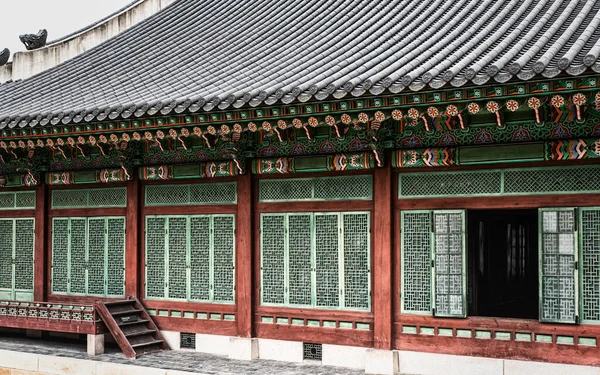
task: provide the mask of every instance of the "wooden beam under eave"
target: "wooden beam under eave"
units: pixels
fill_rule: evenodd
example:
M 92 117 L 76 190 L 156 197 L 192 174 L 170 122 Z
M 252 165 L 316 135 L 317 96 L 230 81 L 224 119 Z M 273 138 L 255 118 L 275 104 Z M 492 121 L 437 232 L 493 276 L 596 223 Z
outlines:
M 46 256 L 46 231 L 48 214 L 47 216 L 47 200 L 46 187 L 43 181 L 36 189 L 35 232 L 34 267 L 34 301 L 46 301 L 46 281 L 51 282 L 46 272 L 46 266 L 48 258 Z
M 140 255 L 139 247 L 140 217 L 139 213 L 140 195 L 140 186 L 138 177 L 135 175 L 133 180 L 128 182 L 127 187 L 126 227 L 125 274 L 125 297 L 132 297 L 140 298 L 140 267 L 143 265 L 139 264 Z
M 248 338 L 252 336 L 252 230 L 252 223 L 253 219 L 252 210 L 252 180 L 250 172 L 238 177 L 237 188 L 238 196 L 236 222 L 236 266 L 235 275 L 236 279 L 237 331 L 237 336 Z
M 392 327 L 393 323 L 392 304 L 392 200 L 391 169 L 389 165 L 383 168 L 376 168 L 374 172 L 374 202 L 373 235 L 373 268 L 372 272 L 373 278 L 372 301 L 374 316 L 374 349 L 392 350 Z

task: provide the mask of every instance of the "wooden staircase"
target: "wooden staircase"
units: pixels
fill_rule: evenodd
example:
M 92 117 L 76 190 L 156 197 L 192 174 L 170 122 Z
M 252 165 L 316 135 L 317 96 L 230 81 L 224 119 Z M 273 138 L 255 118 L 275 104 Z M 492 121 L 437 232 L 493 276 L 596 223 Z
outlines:
M 97 311 L 123 352 L 128 358 L 133 359 L 142 354 L 161 350 L 170 350 L 169 346 L 152 319 L 148 314 L 138 299 L 134 299 L 112 302 L 103 302 L 97 301 L 95 306 Z

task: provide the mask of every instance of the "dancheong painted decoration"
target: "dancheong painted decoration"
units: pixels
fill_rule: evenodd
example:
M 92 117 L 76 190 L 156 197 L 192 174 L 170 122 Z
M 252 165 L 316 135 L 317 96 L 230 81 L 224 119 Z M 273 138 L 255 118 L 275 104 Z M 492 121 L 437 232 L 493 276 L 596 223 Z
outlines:
M 199 349 L 213 335 L 251 340 L 279 340 L 299 343 L 310 360 L 327 345 L 375 349 L 395 353 L 422 353 L 600 366 L 600 25 L 600 1 L 395 1 L 382 3 L 347 0 L 328 3 L 283 1 L 276 13 L 268 1 L 213 1 L 201 6 L 195 0 L 178 0 L 154 16 L 57 66 L 25 79 L 0 83 L 0 327 L 102 335 L 112 333 L 128 357 L 168 347 L 164 331 Z M 131 324 L 147 328 L 134 341 L 123 327 Z M 0 65 L 0 78 L 16 64 Z

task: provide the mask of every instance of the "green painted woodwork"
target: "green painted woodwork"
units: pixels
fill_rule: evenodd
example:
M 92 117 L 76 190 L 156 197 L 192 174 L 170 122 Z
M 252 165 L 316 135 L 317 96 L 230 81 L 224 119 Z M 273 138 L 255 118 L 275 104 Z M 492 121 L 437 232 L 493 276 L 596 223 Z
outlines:
M 579 279 L 581 302 L 580 309 L 581 323 L 600 323 L 600 207 L 587 207 L 579 209 L 579 244 L 580 250 L 579 257 L 581 266 L 579 268 L 580 279 Z
M 167 185 L 150 185 L 145 187 L 145 206 L 151 206 L 182 205 L 223 204 L 237 204 L 237 182 L 228 182 L 226 183 L 215 183 Z
M 51 207 L 55 209 L 76 208 L 96 208 L 119 207 L 126 207 L 127 201 L 127 192 L 125 187 L 118 187 L 114 188 L 88 189 L 76 189 L 52 190 Z
M 230 304 L 235 302 L 235 215 L 168 215 L 164 216 L 147 216 L 145 236 L 146 246 L 146 299 L 193 301 Z
M 24 219 L 0 219 L 0 299 L 9 300 L 33 300 L 33 285 L 34 243 L 34 218 L 26 218 Z
M 429 315 L 432 311 L 432 269 L 431 265 L 432 257 L 432 215 L 430 211 L 402 211 L 401 250 L 401 263 L 402 267 L 401 294 L 402 300 L 401 307 L 402 313 L 422 314 Z
M 0 210 L 12 210 L 31 209 L 35 209 L 36 199 L 35 191 L 24 191 L 20 192 L 0 192 Z
M 578 319 L 578 305 L 577 301 L 578 289 L 578 281 L 576 265 L 578 260 L 577 243 L 577 217 L 574 208 L 545 208 L 539 210 L 540 223 L 539 228 L 540 290 L 540 321 L 546 322 L 576 323 Z
M 281 306 L 355 310 L 370 310 L 370 214 L 366 212 L 338 212 L 336 213 L 291 213 L 261 214 L 261 304 Z
M 458 161 L 460 165 L 483 164 L 505 162 L 544 161 L 545 147 L 544 142 L 536 142 L 538 143 L 516 144 L 490 145 L 472 146 L 460 147 L 458 154 Z
M 70 218 L 52 218 L 52 292 L 56 294 L 95 296 L 104 297 L 123 297 L 125 293 L 124 289 L 125 283 L 125 217 L 74 217 Z
M 482 171 L 471 171 L 399 173 L 399 198 L 424 198 L 460 196 L 500 196 L 508 195 L 594 193 L 600 192 L 600 165 L 590 165 L 586 166 L 574 166 L 504 169 L 493 169 Z
M 277 179 L 264 179 L 259 181 L 259 201 L 264 202 L 303 201 L 322 201 L 345 200 L 371 200 L 373 195 L 373 184 L 371 175 L 361 175 L 359 176 L 323 177 L 313 178 Z

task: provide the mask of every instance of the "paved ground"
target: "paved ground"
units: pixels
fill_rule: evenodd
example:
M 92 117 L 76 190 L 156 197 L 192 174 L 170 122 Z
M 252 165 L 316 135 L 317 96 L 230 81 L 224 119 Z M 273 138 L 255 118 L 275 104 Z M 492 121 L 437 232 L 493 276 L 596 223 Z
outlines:
M 299 364 L 265 360 L 245 361 L 230 360 L 228 358 L 189 351 L 175 351 L 161 352 L 145 355 L 134 361 L 127 359 L 117 347 L 107 346 L 106 354 L 91 357 L 86 354 L 85 342 L 28 339 L 15 336 L 9 336 L 0 332 L 0 348 L 6 350 L 91 360 L 151 367 L 172 370 L 188 371 L 205 374 L 237 375 L 242 374 L 273 375 L 277 374 L 302 375 L 306 374 L 313 375 L 364 375 L 364 371 L 352 370 L 341 368 L 308 364 Z

